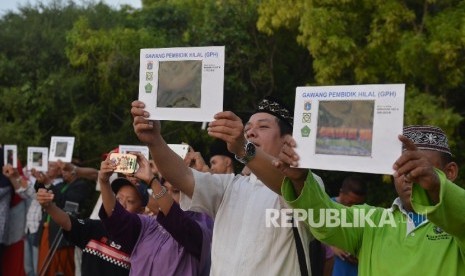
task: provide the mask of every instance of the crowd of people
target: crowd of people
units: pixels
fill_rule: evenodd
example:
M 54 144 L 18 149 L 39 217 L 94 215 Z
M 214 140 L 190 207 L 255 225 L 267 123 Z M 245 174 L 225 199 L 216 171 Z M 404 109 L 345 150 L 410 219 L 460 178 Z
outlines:
M 228 111 L 217 113 L 206 131 L 216 139 L 211 148 L 208 166 L 200 153 L 191 149 L 184 159 L 172 151 L 162 136 L 160 122 L 151 120 L 143 102 L 133 101 L 131 111 L 134 122 L 134 131 L 140 141 L 149 148 L 152 160 L 136 152 L 138 168 L 134 174 L 126 175 L 115 172 L 116 167 L 107 154 L 99 168 L 85 168 L 72 163 L 49 162 L 48 172 L 23 170 L 21 165 L 3 164 L 0 179 L 0 239 L 1 275 L 217 275 L 465 275 L 465 212 L 463 206 L 465 190 L 454 184 L 459 171 L 442 130 L 432 126 L 408 126 L 399 137 L 404 149 L 393 167 L 393 178 L 398 196 L 388 210 L 366 205 L 366 183 L 357 175 L 350 175 L 343 181 L 339 194 L 332 198 L 325 192 L 323 180 L 310 170 L 298 168 L 299 157 L 294 150 L 296 144 L 292 137 L 293 115 L 280 101 L 268 98 L 260 102 L 256 111 L 244 125 L 235 113 Z M 313 210 L 313 221 L 330 209 L 344 212 L 351 223 L 357 222 L 359 212 L 370 213 L 374 223 L 351 227 L 319 225 L 291 218 L 291 227 L 267 227 L 268 210 Z M 82 216 L 82 208 L 92 192 L 94 182 L 99 183 L 102 205 L 97 205 L 99 220 Z M 243 165 L 242 172 L 235 174 L 235 159 Z M 387 217 L 392 219 L 389 224 L 381 224 Z

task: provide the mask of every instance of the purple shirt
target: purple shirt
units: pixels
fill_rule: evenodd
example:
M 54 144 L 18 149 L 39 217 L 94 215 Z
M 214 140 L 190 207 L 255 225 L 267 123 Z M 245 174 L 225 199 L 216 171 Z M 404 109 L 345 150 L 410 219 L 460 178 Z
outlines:
M 130 275 L 199 275 L 210 270 L 206 267 L 209 263 L 212 233 L 212 220 L 205 214 L 181 210 L 178 204 L 174 203 L 167 216 L 159 214 L 157 218 L 127 212 L 117 201 L 111 217 L 107 217 L 106 212 L 101 208 L 99 215 L 108 231 L 111 239 L 118 240 L 126 252 L 132 252 L 130 258 L 131 266 Z

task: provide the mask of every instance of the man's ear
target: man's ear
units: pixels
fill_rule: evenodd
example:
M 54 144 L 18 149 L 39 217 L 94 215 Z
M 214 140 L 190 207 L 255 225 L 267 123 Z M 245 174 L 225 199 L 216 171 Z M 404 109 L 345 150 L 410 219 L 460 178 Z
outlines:
M 455 181 L 456 177 L 457 179 L 459 169 L 457 163 L 453 162 L 451 162 L 447 164 L 444 169 L 444 172 L 447 178 L 451 181 Z
M 226 164 L 228 167 L 232 165 L 232 159 L 228 157 L 224 157 L 226 161 Z

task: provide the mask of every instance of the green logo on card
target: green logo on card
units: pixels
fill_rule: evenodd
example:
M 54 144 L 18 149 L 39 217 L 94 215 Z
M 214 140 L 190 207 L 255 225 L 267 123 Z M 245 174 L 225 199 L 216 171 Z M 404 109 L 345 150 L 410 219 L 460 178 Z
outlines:
M 145 89 L 146 93 L 151 93 L 153 86 L 149 83 L 148 82 L 145 86 Z
M 305 125 L 301 130 L 301 133 L 302 137 L 309 137 L 311 130 L 308 126 Z

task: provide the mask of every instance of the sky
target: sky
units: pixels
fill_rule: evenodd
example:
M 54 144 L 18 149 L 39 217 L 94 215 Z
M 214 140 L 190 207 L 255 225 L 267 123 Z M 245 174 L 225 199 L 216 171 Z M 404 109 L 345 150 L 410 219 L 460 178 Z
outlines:
M 1 15 L 5 14 L 8 10 L 12 10 L 17 11 L 18 4 L 19 5 L 25 5 L 29 3 L 34 6 L 36 3 L 40 2 L 47 3 L 52 1 L 50 0 L 0 0 L 0 15 Z M 127 4 L 135 8 L 140 8 L 141 6 L 141 0 L 102 0 L 102 1 L 111 6 L 118 7 L 122 4 Z M 87 1 L 78 0 L 74 0 L 74 2 L 78 3 L 82 2 L 86 2 Z M 62 1 L 66 3 L 66 0 Z M 93 1 L 98 2 L 98 0 Z

